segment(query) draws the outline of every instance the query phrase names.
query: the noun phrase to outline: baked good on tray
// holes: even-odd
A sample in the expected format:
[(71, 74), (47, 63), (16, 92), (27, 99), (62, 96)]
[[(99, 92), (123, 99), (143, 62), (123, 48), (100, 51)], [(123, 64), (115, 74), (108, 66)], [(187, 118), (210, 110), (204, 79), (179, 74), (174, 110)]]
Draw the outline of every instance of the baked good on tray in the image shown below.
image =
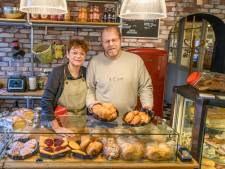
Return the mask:
[(97, 104), (93, 106), (91, 112), (95, 118), (103, 121), (110, 122), (115, 120), (118, 116), (118, 112), (114, 105), (110, 103), (100, 103), (102, 104)]
[(37, 140), (33, 139), (30, 139), (30, 140), (22, 142), (23, 141), (16, 141), (11, 144), (10, 143), (9, 149), (7, 153), (10, 158), (16, 160), (23, 160), (28, 158), (32, 156), (36, 153), (37, 153), (38, 149), (38, 144)]
[(43, 157), (54, 159), (57, 158), (64, 157), (66, 154), (70, 149), (68, 146), (68, 142), (66, 138), (64, 137), (50, 137), (40, 136), (39, 142), (40, 146), (39, 151), (40, 149), (40, 155)]
[(103, 146), (102, 142), (95, 138), (88, 135), (83, 135), (79, 138), (75, 139), (69, 141), (69, 145), (70, 147), (74, 157), (79, 158), (86, 159), (90, 159), (94, 158), (98, 156), (102, 150)]

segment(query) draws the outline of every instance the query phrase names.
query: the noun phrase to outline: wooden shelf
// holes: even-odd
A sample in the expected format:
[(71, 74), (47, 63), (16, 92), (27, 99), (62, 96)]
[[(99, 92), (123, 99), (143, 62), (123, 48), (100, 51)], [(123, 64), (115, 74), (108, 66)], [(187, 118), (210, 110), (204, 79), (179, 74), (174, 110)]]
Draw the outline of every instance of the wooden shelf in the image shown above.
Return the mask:
[(119, 26), (120, 24), (121, 23), (103, 22), (83, 22), (67, 21), (60, 21), (44, 20), (31, 20), (32, 25), (35, 26), (49, 26), (58, 27), (59, 26), (63, 27), (61, 26), (72, 27), (100, 27), (115, 26)]
[(26, 20), (24, 19), (14, 19), (0, 18), (0, 25), (6, 26), (9, 25), (18, 25), (19, 26), (20, 25), (25, 26), (29, 26)]
[(120, 26), (120, 23), (116, 22), (117, 23), (107, 22), (84, 22), (66, 21), (61, 21), (43, 20), (31, 20), (29, 23), (27, 20), (23, 19), (14, 19), (0, 18), (0, 25), (5, 25), (5, 26), (9, 25), (28, 26), (35, 26), (60, 27), (95, 27), (99, 27), (116, 26)]

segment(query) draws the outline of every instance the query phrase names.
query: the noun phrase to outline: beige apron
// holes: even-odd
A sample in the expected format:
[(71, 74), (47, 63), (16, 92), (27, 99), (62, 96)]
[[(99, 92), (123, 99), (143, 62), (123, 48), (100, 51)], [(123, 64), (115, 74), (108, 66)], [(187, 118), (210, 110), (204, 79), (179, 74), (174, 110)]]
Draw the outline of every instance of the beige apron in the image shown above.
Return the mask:
[(85, 79), (82, 76), (82, 78), (74, 80), (69, 80), (65, 79), (64, 84), (64, 88), (62, 93), (58, 101), (58, 105), (60, 105), (66, 107), (68, 111), (68, 115), (63, 117), (60, 117), (60, 120), (64, 128), (65, 127), (69, 128), (74, 127), (85, 127), (86, 123), (86, 113), (85, 104), (87, 91), (87, 87)]

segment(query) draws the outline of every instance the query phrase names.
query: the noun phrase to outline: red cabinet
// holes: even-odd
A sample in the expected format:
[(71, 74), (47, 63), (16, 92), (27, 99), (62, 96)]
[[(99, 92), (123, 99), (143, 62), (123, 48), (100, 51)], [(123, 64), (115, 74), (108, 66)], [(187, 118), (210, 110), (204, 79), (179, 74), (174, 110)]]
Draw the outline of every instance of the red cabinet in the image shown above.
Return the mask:
[(151, 76), (153, 85), (153, 90), (154, 104), (153, 111), (158, 115), (162, 117), (163, 115), (163, 109), (164, 95), (165, 81), (167, 66), (167, 53), (165, 50), (161, 50), (152, 48), (129, 48), (125, 50), (136, 54), (140, 56), (143, 60)]

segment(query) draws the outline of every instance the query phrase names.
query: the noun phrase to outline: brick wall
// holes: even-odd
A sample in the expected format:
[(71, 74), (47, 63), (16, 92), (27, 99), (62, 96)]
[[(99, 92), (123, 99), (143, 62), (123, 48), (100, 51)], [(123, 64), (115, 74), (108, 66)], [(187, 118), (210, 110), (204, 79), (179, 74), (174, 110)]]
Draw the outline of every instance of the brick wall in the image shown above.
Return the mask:
[[(12, 75), (19, 74), (27, 76), (30, 75), (31, 69), (31, 57), (30, 50), (31, 52), (30, 35), (30, 27), (22, 26), (0, 26), (0, 79), (6, 78), (8, 76)], [(134, 38), (136, 39), (123, 38), (122, 42), (122, 46), (127, 47), (150, 47), (162, 49), (166, 49), (167, 40), (170, 30), (175, 23), (177, 21), (182, 17), (190, 14), (203, 12), (204, 13), (209, 13), (216, 16), (225, 21), (225, 0), (203, 0), (204, 4), (200, 6), (196, 5), (196, 0), (166, 0), (167, 9), (167, 13), (168, 17), (160, 21), (160, 31), (158, 39), (154, 39)], [(91, 57), (102, 51), (100, 40), (101, 32), (102, 28), (67, 28), (61, 27), (56, 28), (52, 27), (47, 29), (47, 32), (44, 27), (34, 27), (34, 42), (36, 43), (43, 40), (51, 41), (60, 40), (65, 43), (71, 38), (77, 38), (84, 39), (88, 41), (90, 46), (90, 50), (88, 53), (88, 57)], [(20, 60), (13, 60), (12, 55), (11, 43), (14, 39), (18, 39), (20, 43), (22, 48), (25, 50), (26, 54), (24, 58)], [(51, 68), (63, 63), (63, 59), (59, 60), (55, 60), (50, 64), (41, 64), (35, 62), (34, 69), (35, 75), (39, 75), (43, 70), (45, 68)], [(85, 6), (89, 5), (85, 2), (83, 3), (79, 2), (68, 2), (69, 9), (74, 20), (76, 18), (78, 10), (78, 6)], [(1, 5), (19, 5), (19, 0), (1, 0)]]

